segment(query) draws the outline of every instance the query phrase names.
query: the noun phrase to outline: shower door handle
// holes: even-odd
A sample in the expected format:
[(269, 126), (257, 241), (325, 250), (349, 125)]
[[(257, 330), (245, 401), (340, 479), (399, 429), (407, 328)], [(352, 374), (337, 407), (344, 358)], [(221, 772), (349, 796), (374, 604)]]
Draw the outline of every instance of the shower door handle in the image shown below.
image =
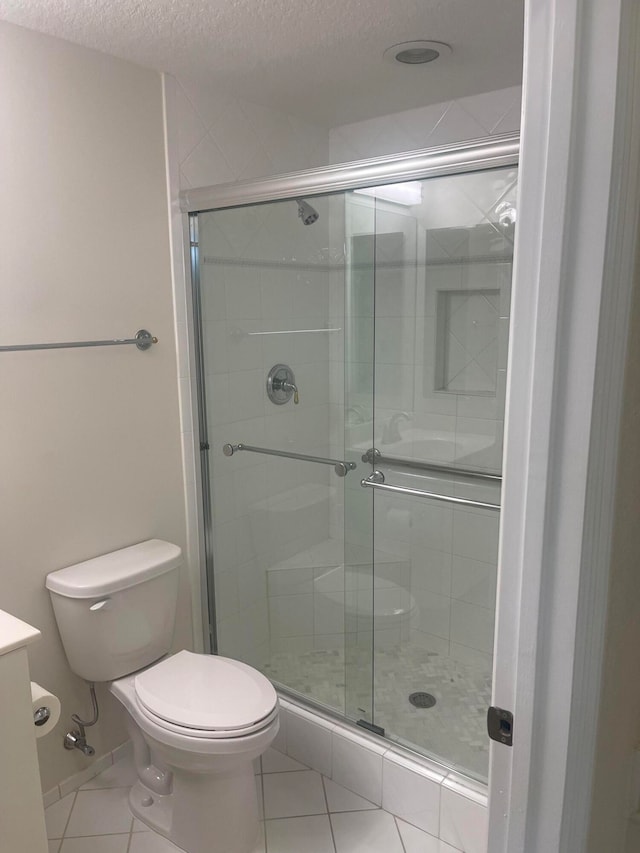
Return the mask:
[(223, 447), (223, 452), (225, 456), (229, 457), (240, 451), (245, 451), (320, 464), (333, 466), (336, 474), (340, 477), (345, 477), (348, 472), (356, 468), (356, 463), (349, 461), (338, 460), (330, 458), (310, 456), (310, 455), (270, 449), (247, 445), (241, 443), (234, 445), (230, 443), (226, 443)]
[(432, 499), (438, 501), (457, 505), (494, 510), (500, 510), (500, 505), (498, 504), (477, 501), (469, 499), (450, 496), (413, 488), (387, 484), (383, 473), (378, 470), (374, 470), (370, 476), (361, 480), (361, 487), (367, 488), (408, 496)]

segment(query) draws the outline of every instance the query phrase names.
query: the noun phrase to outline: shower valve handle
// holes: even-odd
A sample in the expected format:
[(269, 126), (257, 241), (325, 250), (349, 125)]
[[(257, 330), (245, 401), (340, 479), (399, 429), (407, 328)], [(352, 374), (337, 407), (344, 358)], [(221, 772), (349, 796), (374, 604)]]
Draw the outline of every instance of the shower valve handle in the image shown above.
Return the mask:
[(293, 400), (294, 404), (299, 404), (299, 393), (296, 383), (284, 381), (282, 385), (283, 389), (287, 391), (293, 391)]

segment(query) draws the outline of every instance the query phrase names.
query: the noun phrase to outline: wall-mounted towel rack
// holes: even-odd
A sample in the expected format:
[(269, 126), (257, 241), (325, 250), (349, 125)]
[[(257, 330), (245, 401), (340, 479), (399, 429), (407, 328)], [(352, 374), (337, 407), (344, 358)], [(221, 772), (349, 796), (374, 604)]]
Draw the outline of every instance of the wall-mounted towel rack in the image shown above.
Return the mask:
[(158, 342), (158, 339), (145, 329), (141, 329), (136, 334), (134, 338), (105, 340), (64, 342), (50, 343), (27, 344), (4, 346), (0, 346), (0, 352), (22, 351), (56, 349), (128, 345), (134, 345), (140, 350), (144, 351), (150, 348), (154, 344)]

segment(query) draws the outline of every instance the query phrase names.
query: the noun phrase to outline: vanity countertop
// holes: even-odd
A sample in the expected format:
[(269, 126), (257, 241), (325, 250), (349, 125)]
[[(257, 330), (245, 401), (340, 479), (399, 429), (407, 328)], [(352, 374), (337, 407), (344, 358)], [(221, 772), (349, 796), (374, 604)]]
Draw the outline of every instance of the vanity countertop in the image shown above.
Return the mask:
[(6, 654), (14, 650), (25, 646), (31, 643), (40, 637), (40, 631), (27, 623), (9, 614), (4, 611), (0, 610), (0, 655)]

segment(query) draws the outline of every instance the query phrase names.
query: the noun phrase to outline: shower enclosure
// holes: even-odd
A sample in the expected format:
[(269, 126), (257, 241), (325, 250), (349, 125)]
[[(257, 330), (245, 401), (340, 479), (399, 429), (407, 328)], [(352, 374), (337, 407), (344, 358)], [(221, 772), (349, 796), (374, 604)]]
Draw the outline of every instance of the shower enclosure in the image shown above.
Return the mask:
[(193, 193), (190, 202), (194, 320), (199, 353), (200, 431), (209, 606), (214, 651), (248, 662), (269, 676), (280, 689), (481, 780), (488, 777), (487, 709), (490, 704), (512, 254), (516, 214), (517, 138), (505, 137), (400, 157)]

